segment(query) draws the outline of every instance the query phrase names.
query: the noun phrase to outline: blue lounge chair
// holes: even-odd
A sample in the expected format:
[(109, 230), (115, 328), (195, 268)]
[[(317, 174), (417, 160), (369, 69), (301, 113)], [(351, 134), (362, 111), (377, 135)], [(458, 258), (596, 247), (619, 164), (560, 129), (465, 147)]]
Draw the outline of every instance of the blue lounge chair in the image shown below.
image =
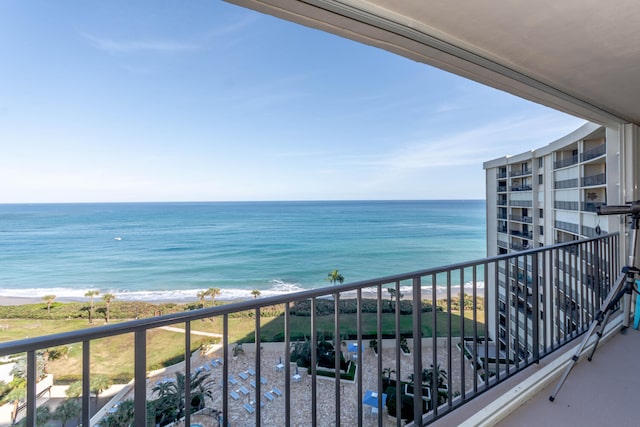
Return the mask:
[(271, 392), (265, 392), (264, 395), (269, 401), (273, 401), (275, 398)]
[(261, 376), (260, 378), (260, 382), (264, 385), (268, 383), (267, 382), (266, 378), (265, 378)]
[(256, 384), (255, 380), (251, 380), (250, 383), (250, 385), (254, 388), (256, 388)]
[(244, 380), (246, 380), (248, 377), (246, 373), (242, 372), (241, 371), (238, 375)]
[(245, 388), (247, 387), (242, 386), (237, 390), (240, 391), (244, 396), (245, 394), (245, 396), (249, 394), (249, 390), (247, 389)]
[(276, 387), (272, 387), (274, 388), (270, 391), (274, 394), (279, 397), (280, 397), (284, 394)]
[(250, 404), (246, 403), (243, 406), (248, 413), (252, 414), (256, 411), (255, 410)]
[(256, 374), (254, 370), (250, 368), (250, 370), (249, 368), (246, 372), (250, 375), (255, 376), (255, 374)]
[(237, 392), (233, 391), (232, 391), (229, 393), (231, 397), (235, 400), (238, 400), (240, 397)]
[(233, 376), (229, 376), (228, 382), (233, 385), (237, 385), (238, 383)]

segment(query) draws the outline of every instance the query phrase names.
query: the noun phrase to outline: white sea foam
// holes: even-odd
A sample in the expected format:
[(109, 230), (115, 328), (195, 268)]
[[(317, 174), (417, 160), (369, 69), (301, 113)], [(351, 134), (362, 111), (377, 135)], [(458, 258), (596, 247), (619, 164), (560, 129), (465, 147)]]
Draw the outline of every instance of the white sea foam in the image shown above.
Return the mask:
[[(99, 301), (101, 296), (107, 293), (115, 295), (116, 300), (127, 301), (160, 302), (172, 302), (185, 303), (199, 300), (197, 294), (204, 289), (170, 290), (150, 290), (132, 291), (117, 289), (99, 289), (89, 286), (85, 289), (66, 288), (60, 287), (56, 288), (0, 289), (0, 297), (37, 298), (41, 298), (47, 295), (56, 295), (57, 300), (68, 301), (86, 301), (85, 293), (90, 290), (98, 290), (101, 292), (94, 298)], [(264, 289), (258, 289), (261, 297), (269, 297), (290, 294), (308, 289), (297, 283), (289, 283), (275, 278), (271, 283), (271, 287)], [(221, 294), (215, 299), (223, 301), (245, 300), (253, 298), (252, 292), (253, 288), (221, 288)], [(377, 292), (375, 287), (363, 289), (363, 298), (376, 298)], [(401, 286), (400, 291), (405, 299), (411, 298), (413, 290), (411, 286)], [(446, 287), (440, 285), (436, 287), (438, 298), (446, 297)], [(432, 294), (432, 286), (422, 286), (421, 291), (423, 296)], [(342, 298), (356, 298), (356, 291), (340, 293)], [(484, 282), (476, 282), (476, 289), (481, 296), (484, 292)], [(471, 293), (474, 284), (469, 282), (464, 285), (465, 292)], [(451, 292), (454, 297), (459, 293), (460, 286), (453, 286)], [(390, 295), (383, 289), (382, 298), (385, 299)]]

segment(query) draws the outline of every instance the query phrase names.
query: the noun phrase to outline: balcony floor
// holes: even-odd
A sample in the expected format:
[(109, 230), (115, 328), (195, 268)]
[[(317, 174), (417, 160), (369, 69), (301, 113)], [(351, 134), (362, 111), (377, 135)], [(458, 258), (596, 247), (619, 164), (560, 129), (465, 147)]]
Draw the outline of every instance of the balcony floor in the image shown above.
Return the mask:
[(543, 388), (499, 421), (489, 416), (477, 416), (483, 411), (488, 411), (487, 406), (495, 405), (499, 398), (508, 403), (510, 397), (516, 398), (526, 394), (531, 380), (562, 358), (573, 355), (583, 337), (579, 337), (567, 350), (559, 351), (501, 384), (494, 389), (479, 396), (462, 407), (432, 424), (439, 427), (452, 425), (513, 427), (546, 426), (640, 426), (640, 414), (636, 409), (640, 407), (640, 401), (637, 393), (640, 389), (640, 331), (629, 328), (622, 332), (614, 332), (610, 338), (602, 341), (591, 362), (584, 358), (576, 364), (553, 402), (549, 402), (549, 396), (554, 392), (564, 368), (560, 370), (554, 375), (545, 377), (543, 386), (542, 380), (534, 383)]
[(548, 401), (559, 380), (554, 380), (541, 391), (514, 412), (501, 421), (497, 426), (552, 426), (556, 425), (569, 426), (635, 426), (640, 425), (640, 415), (636, 410), (640, 401), (636, 393), (640, 388), (640, 330), (626, 329), (623, 334), (617, 333), (598, 348), (591, 362), (583, 359), (576, 364), (553, 402)]

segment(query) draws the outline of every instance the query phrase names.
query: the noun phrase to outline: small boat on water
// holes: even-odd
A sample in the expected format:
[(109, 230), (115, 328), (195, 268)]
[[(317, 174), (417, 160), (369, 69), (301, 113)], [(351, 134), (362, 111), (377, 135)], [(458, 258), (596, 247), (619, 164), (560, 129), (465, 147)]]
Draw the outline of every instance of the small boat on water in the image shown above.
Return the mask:
[(122, 237), (118, 237), (120, 236), (116, 237), (115, 236), (114, 240), (121, 241), (122, 239)]

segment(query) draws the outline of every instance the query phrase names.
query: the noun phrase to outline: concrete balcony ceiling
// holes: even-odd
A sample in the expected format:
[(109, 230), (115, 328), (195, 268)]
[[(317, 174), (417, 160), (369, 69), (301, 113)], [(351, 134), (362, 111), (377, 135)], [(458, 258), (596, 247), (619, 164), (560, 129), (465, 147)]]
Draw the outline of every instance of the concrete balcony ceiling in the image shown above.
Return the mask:
[(487, 0), (483, 1), (449, 0), (310, 0), (304, 1), (282, 0), (229, 0), (231, 2), (384, 49), (414, 60), (425, 63), (530, 100), (603, 125), (613, 125), (629, 122), (640, 124), (640, 85), (636, 82), (640, 72), (640, 5), (635, 0), (620, 0), (606, 4), (591, 0), (542, 0), (534, 2)]

